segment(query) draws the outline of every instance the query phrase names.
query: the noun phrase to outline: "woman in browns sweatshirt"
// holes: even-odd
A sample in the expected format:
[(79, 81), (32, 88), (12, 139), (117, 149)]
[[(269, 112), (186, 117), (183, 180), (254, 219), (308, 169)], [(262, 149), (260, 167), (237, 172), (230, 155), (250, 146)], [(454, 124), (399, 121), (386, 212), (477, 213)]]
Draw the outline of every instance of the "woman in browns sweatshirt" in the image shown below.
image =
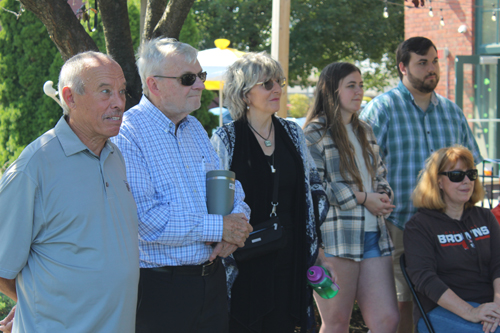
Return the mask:
[[(438, 150), (427, 160), (425, 169), (421, 173), (419, 182), (413, 194), (413, 204), (420, 209), (405, 226), (404, 241), (408, 273), (413, 283), (424, 308), (436, 332), (500, 332), (497, 328), (500, 320), (500, 227), (489, 210), (474, 206), (483, 199), (484, 192), (474, 167), (474, 162), (471, 152), (462, 146), (455, 146)], [(428, 331), (417, 309), (414, 308), (414, 320), (420, 333)]]

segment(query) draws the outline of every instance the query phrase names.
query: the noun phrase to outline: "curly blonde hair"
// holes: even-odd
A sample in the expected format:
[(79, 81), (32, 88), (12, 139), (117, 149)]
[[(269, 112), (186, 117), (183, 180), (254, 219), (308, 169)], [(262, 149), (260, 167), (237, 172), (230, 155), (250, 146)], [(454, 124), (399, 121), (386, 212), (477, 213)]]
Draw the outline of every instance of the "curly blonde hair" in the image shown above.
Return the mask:
[(279, 62), (273, 59), (265, 51), (258, 53), (251, 52), (246, 54), (233, 63), (228, 69), (225, 75), (225, 81), (223, 90), (224, 100), (224, 105), (228, 107), (231, 117), (235, 120), (246, 117), (247, 105), (247, 93), (259, 82), (264, 82), (270, 79), (279, 79), (284, 77), (284, 72)]

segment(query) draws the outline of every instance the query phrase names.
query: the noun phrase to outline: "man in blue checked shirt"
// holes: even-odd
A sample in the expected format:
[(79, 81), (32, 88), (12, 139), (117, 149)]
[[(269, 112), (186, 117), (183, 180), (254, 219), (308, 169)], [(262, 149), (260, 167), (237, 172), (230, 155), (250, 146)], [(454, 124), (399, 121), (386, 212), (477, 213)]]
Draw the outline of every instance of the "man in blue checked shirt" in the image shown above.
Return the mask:
[(413, 37), (401, 43), (396, 51), (399, 75), (401, 80), (396, 88), (376, 98), (365, 107), (360, 116), (361, 119), (371, 124), (388, 170), (387, 178), (395, 194), (394, 203), (396, 207), (388, 219), (387, 224), (395, 249), (393, 256), (395, 274), (400, 313), (400, 324), (397, 332), (413, 332), (412, 313), (412, 301), (410, 291), (402, 275), (398, 260), (403, 252), (403, 233), (404, 225), (417, 210), (412, 204), (411, 195), (416, 185), (419, 172), (424, 167), (425, 161), (433, 152), (444, 147), (460, 144), (472, 151), (476, 165), (482, 161), (479, 149), (462, 111), (456, 104), (434, 92), (439, 81), (440, 71), (436, 46), (429, 39), (422, 37)]
[(200, 100), (206, 76), (197, 60), (197, 50), (173, 39), (159, 38), (143, 43), (138, 52), (137, 66), (142, 80), (143, 96), (139, 104), (125, 113), (119, 135), (113, 139), (122, 152), (126, 163), (127, 175), (138, 210), (139, 226), (140, 276), (136, 328), (136, 333), (153, 332), (212, 332), (216, 333), (227, 332), (228, 327), (226, 282), (224, 268), (219, 258), (228, 256), (238, 247), (242, 247), (252, 228), (248, 222), (251, 210), (244, 202), (244, 194), (240, 183), (236, 182), (234, 206), (231, 214), (226, 216), (207, 214), (205, 178), (207, 170), (220, 169), (219, 159), (209, 140), (206, 132), (200, 123), (189, 114), (200, 107)]

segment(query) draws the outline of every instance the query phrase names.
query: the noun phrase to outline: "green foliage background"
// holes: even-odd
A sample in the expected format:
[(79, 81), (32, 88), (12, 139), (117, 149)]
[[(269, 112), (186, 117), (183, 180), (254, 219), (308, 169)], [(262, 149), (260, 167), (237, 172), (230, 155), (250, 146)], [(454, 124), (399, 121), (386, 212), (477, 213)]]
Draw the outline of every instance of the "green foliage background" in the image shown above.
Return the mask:
[[(43, 95), (43, 84), (50, 79), (57, 83), (58, 73), (63, 62), (55, 46), (48, 36), (46, 29), (36, 16), (30, 12), (26, 11), (17, 20), (15, 15), (4, 11), (0, 11), (0, 23), (2, 27), (0, 34), (0, 167), (4, 168), (16, 158), (25, 146), (46, 130), (54, 126), (62, 113), (59, 107), (53, 100)], [(19, 10), (19, 2), (12, 0), (1, 0), (0, 6), (15, 11)]]
[[(289, 82), (291, 86), (299, 84), (305, 86), (311, 84), (306, 80), (315, 69), (320, 71), (327, 65), (336, 61), (360, 61), (368, 59), (376, 63), (380, 63), (386, 53), (389, 58), (382, 68), (365, 79), (365, 87), (379, 89), (391, 77), (397, 77), (395, 62), (395, 51), (398, 44), (404, 40), (404, 25), (403, 0), (393, 0), (389, 5), (389, 18), (384, 19), (382, 15), (385, 2), (368, 0), (291, 0), (290, 27)], [(226, 38), (232, 42), (231, 47), (244, 51), (270, 51), (271, 41), (272, 8), (270, 0), (197, 0), (193, 6), (202, 38), (199, 46), (200, 50), (214, 47), (213, 41), (218, 38)]]
[[(43, 84), (48, 80), (52, 80), (57, 91), (58, 75), (63, 61), (56, 47), (49, 37), (46, 28), (33, 13), (26, 11), (17, 19), (12, 13), (0, 10), (0, 24), (3, 28), (0, 32), (0, 171), (5, 170), (19, 155), (25, 147), (39, 136), (54, 126), (62, 115), (61, 109), (57, 103), (43, 93)], [(217, 125), (217, 117), (209, 113), (207, 107), (214, 95), (211, 91), (204, 91), (202, 98), (202, 107), (193, 113), (203, 124), (208, 133)], [(129, 18), (134, 49), (138, 48), (140, 41), (140, 0), (128, 1)], [(180, 40), (195, 46), (200, 43), (200, 34), (191, 12), (182, 30)], [(106, 49), (102, 24), (100, 20), (95, 32), (88, 31), (87, 24), (83, 26), (94, 40), (101, 51), (105, 53)], [(15, 0), (0, 0), (0, 7), (17, 12), (19, 8), (19, 2)], [(90, 26), (94, 25), (94, 16), (92, 12)]]
[[(208, 134), (211, 135), (212, 129), (218, 127), (218, 117), (208, 112), (208, 107), (211, 102), (215, 96), (213, 92), (205, 89), (202, 93), (201, 103), (201, 107), (197, 110), (191, 113), (191, 115), (197, 118), (201, 123), (204, 127)], [(196, 48), (200, 41), (201, 35), (194, 18), (193, 10), (191, 10), (185, 21), (183, 26), (178, 40), (188, 44)]]
[(7, 316), (11, 309), (15, 304), (16, 303), (6, 296), (2, 294), (0, 294), (0, 320), (6, 317)]
[(302, 94), (291, 94), (293, 95), (289, 95), (288, 100), (291, 105), (289, 112), (290, 116), (293, 117), (298, 118), (305, 117), (310, 106), (311, 101), (310, 100), (306, 95)]

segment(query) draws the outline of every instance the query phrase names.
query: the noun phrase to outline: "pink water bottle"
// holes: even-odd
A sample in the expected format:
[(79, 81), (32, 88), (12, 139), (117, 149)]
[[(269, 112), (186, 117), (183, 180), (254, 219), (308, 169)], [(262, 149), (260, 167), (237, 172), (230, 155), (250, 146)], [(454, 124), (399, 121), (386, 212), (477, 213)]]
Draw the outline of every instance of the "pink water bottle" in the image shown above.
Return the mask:
[(334, 297), (338, 293), (339, 287), (332, 279), (328, 271), (322, 266), (313, 266), (308, 269), (307, 276), (308, 282), (313, 288), (322, 298), (329, 299)]

